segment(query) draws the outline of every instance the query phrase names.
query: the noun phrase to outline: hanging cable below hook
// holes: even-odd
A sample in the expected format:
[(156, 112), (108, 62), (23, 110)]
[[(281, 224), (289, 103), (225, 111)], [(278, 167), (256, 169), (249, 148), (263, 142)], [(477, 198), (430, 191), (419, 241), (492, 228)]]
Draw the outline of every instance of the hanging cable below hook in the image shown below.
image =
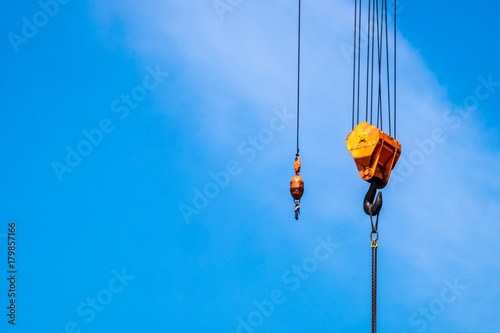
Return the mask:
[[(372, 316), (371, 329), (372, 333), (376, 333), (377, 329), (377, 252), (378, 246), (377, 242), (379, 238), (378, 225), (380, 211), (382, 207), (382, 192), (378, 193), (375, 200), (375, 195), (378, 185), (378, 181), (375, 179), (371, 184), (369, 189), (365, 197), (364, 204), (363, 206), (365, 211), (370, 217), (372, 230), (370, 234), (372, 254)], [(373, 215), (376, 215), (376, 223), (373, 222)]]
[[(375, 233), (372, 230), (371, 237), (372, 245), (371, 243), (372, 255), (372, 314), (371, 329), (372, 333), (376, 333), (377, 329), (377, 252), (378, 246), (377, 241), (379, 236), (377, 230)], [(373, 237), (374, 233), (377, 236), (375, 238)]]
[[(364, 200), (363, 206), (365, 213), (370, 216), (371, 226), (372, 229), (370, 234), (372, 254), (372, 316), (371, 329), (372, 333), (376, 333), (377, 329), (377, 253), (378, 245), (377, 243), (379, 236), (378, 228), (379, 216), (383, 201), (381, 192), (378, 193), (375, 200), (376, 191), (381, 182), (378, 178), (373, 178)], [(373, 222), (373, 216), (376, 215), (376, 223)]]

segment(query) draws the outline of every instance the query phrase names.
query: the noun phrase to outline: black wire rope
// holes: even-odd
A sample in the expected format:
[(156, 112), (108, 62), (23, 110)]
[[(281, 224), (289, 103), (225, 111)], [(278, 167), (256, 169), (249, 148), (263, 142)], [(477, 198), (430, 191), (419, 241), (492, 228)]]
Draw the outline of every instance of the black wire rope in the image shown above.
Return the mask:
[(299, 117), (300, 111), (299, 113), (300, 103), (300, 35), (301, 37), (300, 31), (301, 25), (300, 27), (301, 21), (301, 0), (299, 0), (298, 22), (298, 69), (297, 73), (298, 77), (297, 82), (297, 151), (296, 156), (299, 156)]
[(356, 45), (357, 29), (356, 31), (357, 25), (357, 5), (358, 1), (356, 0), (355, 0), (355, 4), (354, 23), (354, 46), (353, 67), (353, 92), (352, 113), (352, 130), (354, 129), (355, 117), (355, 99), (356, 93), (355, 89), (356, 85)]
[(386, 49), (386, 53), (387, 85), (387, 90), (388, 98), (387, 96), (388, 106), (388, 115), (389, 131), (389, 135), (392, 136), (391, 129), (391, 108), (390, 87), (390, 75), (389, 62), (388, 41), (388, 33), (387, 4), (387, 0), (383, 0), (384, 4), (385, 20), (385, 27)]
[[(379, 116), (380, 118), (380, 129), (383, 130), (382, 106), (381, 95), (381, 85), (382, 87), (381, 78), (381, 66), (382, 56), (383, 26), (381, 18), (379, 24), (379, 0), (376, 1), (377, 9), (377, 40), (378, 62), (378, 76), (379, 80), (378, 84), (377, 107), (377, 128), (379, 123)], [(382, 16), (384, 11), (381, 11)]]
[(367, 45), (368, 43), (367, 52), (367, 71), (366, 92), (366, 121), (368, 121), (368, 111), (369, 91), (369, 79), (370, 57), (370, 25), (371, 5), (371, 0), (369, 0), (368, 17), (368, 40)]
[[(373, 21), (371, 22), (372, 28), (372, 41), (371, 46), (372, 50), (371, 57), (371, 78), (370, 109), (370, 122), (372, 125), (373, 121), (373, 90), (374, 70), (374, 55), (375, 47), (374, 49), (375, 23), (375, 0), (373, 0), (373, 4), (372, 11), (373, 11), (371, 20)], [(377, 28), (377, 33), (378, 31), (378, 26)]]
[[(383, 71), (386, 70), (387, 106), (387, 120), (389, 135), (393, 135), (396, 140), (397, 124), (397, 72), (396, 68), (397, 62), (397, 35), (396, 23), (397, 1), (395, 1), (394, 8), (394, 45), (393, 74), (392, 93), (390, 78), (391, 67), (389, 57), (388, 7), (387, 0), (368, 0), (368, 12), (367, 14), (368, 22), (366, 50), (366, 80), (365, 121), (373, 124), (374, 120), (373, 118), (374, 100), (376, 98), (377, 107), (376, 126), (383, 130), (383, 119), (385, 102), (382, 97), (385, 84), (382, 79)], [(360, 121), (361, 75), (362, 74), (361, 61), (362, 5), (362, 0), (355, 0), (354, 27), (353, 72), (352, 123), (352, 130)], [(378, 75), (378, 96), (375, 98), (374, 94), (375, 68), (375, 33), (377, 35)], [(297, 110), (297, 150), (298, 152), (299, 134), (299, 84), (298, 82)], [(299, 50), (298, 81), (300, 81), (300, 1), (299, 2)], [(384, 45), (384, 34), (385, 36), (385, 54), (386, 60), (383, 69)]]
[(397, 91), (396, 78), (396, 62), (397, 56), (396, 58), (396, 53), (397, 47), (396, 49), (397, 44), (396, 39), (396, 28), (397, 4), (397, 0), (394, 0), (394, 84), (394, 135), (394, 139), (396, 139), (396, 130), (397, 126), (396, 119), (397, 114), (396, 111), (397, 111), (396, 106), (396, 95)]
[(361, 62), (361, 28), (362, 8), (362, 0), (360, 0), (359, 3), (359, 7), (358, 28), (358, 76), (357, 97), (357, 122), (359, 125), (359, 116), (360, 96), (360, 78), (361, 66), (360, 68)]

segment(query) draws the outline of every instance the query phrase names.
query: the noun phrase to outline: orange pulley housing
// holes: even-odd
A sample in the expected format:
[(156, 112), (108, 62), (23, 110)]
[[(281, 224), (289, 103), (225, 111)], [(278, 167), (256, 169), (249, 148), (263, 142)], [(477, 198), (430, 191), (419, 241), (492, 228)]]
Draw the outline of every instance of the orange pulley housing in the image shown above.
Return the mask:
[(381, 189), (387, 185), (391, 172), (398, 160), (401, 154), (401, 144), (396, 140), (376, 127), (366, 122), (361, 122), (356, 127), (347, 137), (346, 142), (347, 147), (354, 159), (361, 178), (366, 181), (371, 181), (373, 177), (378, 180), (378, 188)]
[(303, 180), (300, 176), (299, 174), (301, 165), (300, 157), (296, 156), (294, 164), (295, 175), (292, 179), (290, 183), (290, 192), (292, 196), (295, 200), (300, 200), (303, 194), (304, 190), (304, 184)]

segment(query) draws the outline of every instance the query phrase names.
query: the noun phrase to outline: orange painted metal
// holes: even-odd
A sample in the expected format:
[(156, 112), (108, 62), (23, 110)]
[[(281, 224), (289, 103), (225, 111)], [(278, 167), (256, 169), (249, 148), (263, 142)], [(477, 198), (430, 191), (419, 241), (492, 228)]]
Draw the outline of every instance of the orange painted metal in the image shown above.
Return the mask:
[(292, 179), (290, 183), (290, 192), (292, 196), (295, 200), (300, 200), (303, 194), (304, 190), (304, 184), (303, 180), (300, 176), (299, 174), (301, 165), (300, 157), (296, 156), (294, 164), (294, 169), (296, 174)]
[(353, 156), (359, 173), (362, 179), (366, 181), (371, 181), (378, 178), (378, 189), (384, 188), (387, 184), (392, 170), (396, 164), (401, 154), (401, 144), (396, 140), (376, 127), (366, 122), (362, 122), (347, 136), (346, 143), (347, 148)]
[(297, 175), (300, 172), (301, 164), (300, 158), (301, 157), (297, 156), (294, 162), (294, 170)]

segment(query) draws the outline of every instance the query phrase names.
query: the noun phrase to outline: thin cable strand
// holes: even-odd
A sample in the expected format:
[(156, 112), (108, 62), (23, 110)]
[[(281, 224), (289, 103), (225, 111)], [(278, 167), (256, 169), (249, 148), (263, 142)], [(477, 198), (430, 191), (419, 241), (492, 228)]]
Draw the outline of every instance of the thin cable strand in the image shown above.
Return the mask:
[(300, 52), (300, 36), (301, 10), (301, 0), (299, 0), (299, 6), (298, 27), (298, 69), (297, 90), (297, 151), (296, 155), (299, 156), (299, 117), (300, 111), (299, 113), (300, 103)]
[(356, 82), (356, 46), (357, 29), (356, 31), (357, 25), (357, 0), (355, 0), (355, 4), (354, 23), (354, 47), (353, 68), (353, 92), (352, 113), (352, 130), (354, 129), (355, 115), (355, 96), (356, 90), (355, 92)]
[(396, 60), (397, 58), (396, 53), (397, 47), (396, 49), (397, 44), (396, 39), (396, 28), (397, 6), (397, 2), (398, 1), (394, 0), (394, 139), (396, 139), (396, 131), (397, 127), (396, 118), (397, 114), (396, 111), (397, 111), (396, 104), (397, 85), (396, 84)]
[(361, 59), (361, 47), (360, 49), (361, 41), (361, 28), (362, 8), (362, 0), (360, 0), (359, 3), (359, 8), (358, 29), (358, 75), (357, 96), (357, 122), (359, 125), (359, 121), (360, 101), (360, 75), (361, 69), (360, 65)]
[(387, 84), (387, 91), (388, 115), (389, 131), (389, 135), (392, 136), (391, 129), (392, 126), (391, 121), (391, 107), (390, 86), (390, 73), (389, 62), (388, 41), (388, 23), (387, 14), (388, 16), (387, 9), (387, 0), (383, 0), (384, 4), (385, 20), (385, 27), (386, 49), (386, 62)]
[(367, 58), (367, 72), (366, 93), (366, 120), (368, 123), (368, 111), (369, 91), (369, 83), (370, 79), (369, 75), (370, 61), (370, 25), (371, 5), (372, 0), (369, 0), (368, 19), (368, 37)]
[[(372, 36), (371, 47), (372, 51), (371, 56), (371, 90), (370, 97), (370, 123), (373, 124), (373, 91), (374, 71), (374, 50), (375, 50), (374, 46), (374, 42), (375, 30), (374, 31), (375, 25), (375, 0), (373, 0), (373, 5), (372, 12), (373, 10), (372, 17), (372, 23), (371, 21), (372, 27)], [(378, 33), (378, 29), (377, 27), (377, 31)]]
[(377, 118), (377, 127), (379, 122), (379, 115), (380, 117), (380, 129), (383, 130), (382, 104), (381, 97), (381, 85), (382, 87), (381, 78), (381, 72), (382, 50), (382, 41), (383, 33), (382, 35), (383, 29), (382, 20), (381, 18), (379, 24), (379, 0), (377, 0), (377, 39), (378, 61), (378, 75), (379, 81), (378, 86)]

